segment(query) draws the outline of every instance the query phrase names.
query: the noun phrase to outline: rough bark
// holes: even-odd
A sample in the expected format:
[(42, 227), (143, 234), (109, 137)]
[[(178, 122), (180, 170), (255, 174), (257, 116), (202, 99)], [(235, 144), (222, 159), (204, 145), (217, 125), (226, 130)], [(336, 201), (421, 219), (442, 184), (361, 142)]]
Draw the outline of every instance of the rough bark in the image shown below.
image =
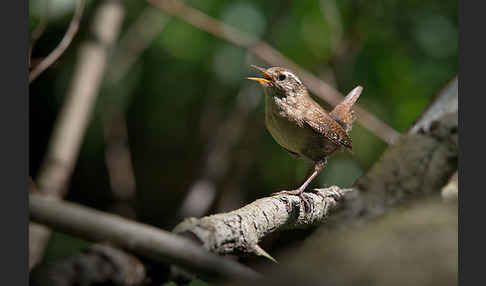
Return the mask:
[(458, 186), (458, 171), (456, 171), (451, 177), (448, 183), (442, 188), (441, 193), (443, 200), (449, 202), (457, 201), (458, 199), (458, 191), (459, 193)]
[(126, 219), (119, 216), (95, 210), (90, 208), (56, 199), (40, 194), (29, 194), (30, 219), (34, 221), (65, 233), (77, 236), (86, 240), (109, 243), (136, 255), (160, 262), (178, 265), (207, 279), (214, 279), (231, 277), (236, 278), (255, 278), (259, 276), (256, 272), (236, 262), (214, 255), (193, 242), (192, 241), (163, 230)]
[[(443, 203), (438, 192), (426, 198), (418, 198), (393, 209), (383, 215), (360, 226), (329, 230), (328, 225), (323, 225), (296, 248), (287, 250), (278, 256), (280, 263), (277, 265), (266, 263), (259, 268), (266, 276), (252, 285), (277, 285), (281, 286), (292, 285), (364, 285), (383, 286), (388, 285), (401, 286), (410, 285), (419, 286), (442, 285), (453, 286), (457, 285), (458, 249), (458, 238), (457, 203)], [(224, 285), (248, 285), (248, 281), (233, 282)]]
[(252, 253), (272, 258), (258, 246), (258, 242), (269, 233), (279, 230), (303, 228), (319, 224), (329, 215), (330, 211), (337, 205), (336, 201), (345, 193), (354, 191), (352, 190), (339, 189), (339, 187), (335, 186), (320, 190), (316, 190), (316, 193), (306, 193), (305, 195), (312, 207), (310, 211), (305, 211), (298, 197), (290, 195), (281, 195), (259, 199), (235, 211), (199, 218), (188, 218), (174, 228), (174, 232), (196, 238), (207, 249), (218, 254), (243, 253)]

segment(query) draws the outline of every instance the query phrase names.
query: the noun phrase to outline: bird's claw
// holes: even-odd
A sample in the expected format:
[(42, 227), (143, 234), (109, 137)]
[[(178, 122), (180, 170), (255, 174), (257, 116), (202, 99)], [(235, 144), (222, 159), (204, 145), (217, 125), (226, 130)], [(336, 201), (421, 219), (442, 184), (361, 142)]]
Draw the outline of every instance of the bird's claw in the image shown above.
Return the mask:
[(273, 193), (272, 196), (285, 194), (290, 195), (294, 195), (299, 197), (304, 204), (304, 210), (306, 211), (310, 211), (311, 209), (311, 207), (309, 202), (307, 198), (303, 195), (303, 191), (296, 189), (297, 190), (288, 191), (286, 190)]

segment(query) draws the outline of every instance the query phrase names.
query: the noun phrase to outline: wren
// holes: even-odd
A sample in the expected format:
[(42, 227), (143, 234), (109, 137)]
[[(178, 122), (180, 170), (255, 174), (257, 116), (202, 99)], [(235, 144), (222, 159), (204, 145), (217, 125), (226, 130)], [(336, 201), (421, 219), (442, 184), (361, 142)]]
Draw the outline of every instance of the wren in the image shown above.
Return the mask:
[(352, 150), (352, 142), (349, 132), (356, 117), (351, 109), (362, 92), (362, 87), (358, 86), (351, 91), (340, 104), (339, 104), (329, 113), (322, 108), (318, 103), (311, 98), (305, 86), (297, 76), (287, 69), (279, 67), (265, 69), (253, 66), (262, 73), (263, 78), (248, 77), (248, 79), (259, 82), (264, 87), (265, 99), (265, 119), (266, 127), (276, 142), (294, 156), (303, 158), (313, 163), (313, 171), (299, 188), (289, 191), (281, 191), (273, 194), (285, 194), (296, 195), (303, 201), (306, 208), (311, 206), (303, 193), (312, 180), (319, 174), (326, 165), (328, 157), (338, 151)]

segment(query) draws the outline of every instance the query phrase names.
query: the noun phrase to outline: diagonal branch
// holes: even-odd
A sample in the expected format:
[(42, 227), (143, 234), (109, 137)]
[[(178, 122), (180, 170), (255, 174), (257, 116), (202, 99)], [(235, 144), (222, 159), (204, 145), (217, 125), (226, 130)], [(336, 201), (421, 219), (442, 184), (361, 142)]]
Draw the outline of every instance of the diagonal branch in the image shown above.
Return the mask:
[(124, 34), (121, 38), (116, 48), (113, 53), (109, 68), (106, 75), (106, 86), (111, 87), (116, 86), (129, 72), (130, 70), (140, 57), (143, 52), (150, 46), (155, 38), (165, 29), (166, 25), (169, 21), (169, 17), (167, 17), (158, 10), (149, 6), (144, 9), (133, 23), (129, 26)]
[[(302, 68), (279, 52), (268, 44), (251, 35), (223, 23), (177, 0), (147, 0), (154, 6), (196, 27), (237, 46), (247, 49), (261, 59), (274, 66), (283, 66), (294, 70), (312, 92), (331, 105), (334, 106), (343, 100), (343, 95), (311, 73)], [(354, 108), (357, 113), (359, 122), (377, 136), (389, 144), (394, 142), (398, 138), (400, 134), (385, 123), (361, 107), (355, 106)]]
[(56, 61), (64, 52), (70, 44), (77, 33), (83, 12), (85, 4), (85, 0), (77, 0), (76, 8), (72, 19), (66, 32), (61, 41), (55, 49), (46, 57), (38, 64), (32, 70), (29, 75), (29, 84), (33, 81), (44, 71)]
[(190, 240), (186, 238), (146, 225), (86, 207), (37, 194), (29, 194), (29, 202), (30, 218), (37, 222), (51, 227), (63, 232), (75, 235), (88, 240), (108, 242), (138, 255), (160, 261), (177, 264), (201, 275), (206, 278), (256, 278), (260, 275), (248, 268), (234, 261), (213, 255)]
[[(41, 193), (56, 197), (63, 197), (67, 183), (72, 173), (77, 158), (84, 134), (97, 98), (100, 85), (105, 69), (111, 47), (117, 38), (118, 32), (121, 25), (124, 13), (122, 1), (105, 1), (98, 7), (91, 27), (96, 40), (91, 39), (81, 43), (73, 76), (66, 100), (55, 123), (53, 133), (50, 140), (48, 149), (37, 179), (38, 186)], [(50, 235), (48, 229), (32, 223), (29, 227), (29, 267), (34, 266), (42, 258), (44, 249)]]
[(173, 232), (199, 238), (200, 243), (207, 249), (213, 252), (221, 254), (232, 254), (251, 253), (257, 255), (264, 256), (273, 260), (265, 251), (258, 246), (258, 242), (270, 233), (283, 230), (304, 228), (319, 224), (326, 219), (333, 209), (337, 207), (339, 199), (349, 192), (354, 192), (354, 189), (341, 189), (335, 185), (328, 188), (316, 191), (316, 193), (304, 193), (311, 206), (311, 211), (305, 211), (298, 197), (285, 194), (259, 199), (235, 211), (213, 215), (201, 218), (190, 218), (177, 225)]

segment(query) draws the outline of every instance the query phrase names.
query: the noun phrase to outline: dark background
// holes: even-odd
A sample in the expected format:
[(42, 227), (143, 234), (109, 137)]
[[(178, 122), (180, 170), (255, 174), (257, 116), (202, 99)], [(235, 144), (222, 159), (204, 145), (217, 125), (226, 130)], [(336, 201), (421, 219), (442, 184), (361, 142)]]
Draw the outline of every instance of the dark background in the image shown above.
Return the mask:
[[(196, 189), (207, 198), (213, 193), (214, 198), (200, 215), (233, 209), (278, 190), (296, 186), (303, 180), (309, 166), (306, 162), (293, 159), (273, 140), (265, 129), (263, 118), (263, 93), (260, 87), (244, 78), (256, 74), (249, 64), (264, 65), (249, 53), (178, 20), (172, 18), (136, 61), (127, 75), (114, 86), (103, 85), (69, 185), (67, 199), (100, 209), (116, 212), (169, 230), (184, 217), (192, 214), (182, 208), (190, 192)], [(259, 37), (300, 65), (344, 93), (359, 85), (365, 87), (359, 104), (400, 132), (406, 131), (436, 93), (457, 73), (458, 37), (457, 1), (324, 1), (185, 1), (190, 5), (222, 21)], [(89, 1), (85, 11), (79, 33), (69, 48), (56, 63), (29, 86), (29, 153), (29, 174), (35, 179), (42, 163), (55, 119), (65, 99), (80, 42), (86, 39), (97, 1)], [(378, 159), (386, 144), (357, 123), (351, 133), (353, 140), (353, 154), (344, 153), (333, 156), (325, 170), (314, 182), (314, 186), (332, 185), (349, 186)], [(106, 153), (108, 148), (105, 116), (108, 110), (116, 110), (122, 119), (117, 126), (125, 126), (136, 192), (134, 198), (121, 203), (113, 193)], [(61, 40), (72, 16), (74, 1), (56, 0), (49, 3), (49, 23), (33, 49), (32, 59), (44, 58)], [(87, 243), (56, 232), (48, 248), (47, 259), (69, 255)], [(126, 14), (121, 37), (147, 6), (144, 1), (126, 1)], [(30, 31), (34, 30), (41, 21), (43, 0), (30, 0)], [(107, 68), (117, 68), (114, 63)]]

